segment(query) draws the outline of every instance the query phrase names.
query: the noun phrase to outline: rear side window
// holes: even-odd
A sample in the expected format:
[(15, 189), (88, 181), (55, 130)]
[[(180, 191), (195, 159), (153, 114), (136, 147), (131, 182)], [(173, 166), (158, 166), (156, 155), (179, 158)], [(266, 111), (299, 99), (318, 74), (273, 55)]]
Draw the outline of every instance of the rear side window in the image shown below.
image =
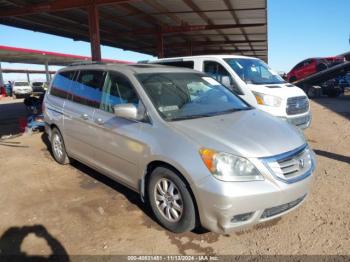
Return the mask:
[(87, 71), (80, 71), (79, 75), (72, 88), (72, 100), (77, 103), (92, 107), (99, 108), (100, 106), (102, 95), (102, 90), (106, 73), (103, 71), (89, 70)]
[(171, 61), (167, 62), (157, 62), (157, 64), (159, 64), (169, 66), (180, 67), (193, 69), (194, 67), (194, 62), (192, 61)]
[(71, 87), (73, 83), (73, 79), (75, 74), (75, 71), (64, 71), (66, 72), (61, 72), (56, 75), (53, 81), (52, 86), (50, 92), (51, 95), (62, 98), (66, 99), (68, 96), (70, 91), (70, 87)]
[(100, 108), (101, 109), (108, 112), (113, 113), (113, 107), (118, 104), (124, 104), (131, 103), (137, 106), (139, 102), (139, 99), (137, 94), (129, 79), (124, 76), (117, 73), (111, 72), (107, 78), (106, 83), (103, 90), (102, 101)]

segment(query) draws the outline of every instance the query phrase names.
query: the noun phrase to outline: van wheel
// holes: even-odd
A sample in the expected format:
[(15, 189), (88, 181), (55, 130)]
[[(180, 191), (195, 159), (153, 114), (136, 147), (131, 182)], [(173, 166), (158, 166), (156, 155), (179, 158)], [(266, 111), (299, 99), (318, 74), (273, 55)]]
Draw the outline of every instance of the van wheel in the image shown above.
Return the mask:
[(66, 152), (64, 142), (61, 134), (57, 128), (53, 128), (51, 135), (51, 147), (54, 158), (58, 163), (63, 165), (68, 164), (70, 163), (69, 158)]
[(196, 225), (196, 218), (195, 207), (188, 187), (178, 174), (174, 173), (172, 170), (162, 167), (158, 167), (152, 172), (148, 186), (148, 195), (150, 204), (153, 212), (160, 224), (169, 230), (176, 233), (181, 233), (193, 230)]

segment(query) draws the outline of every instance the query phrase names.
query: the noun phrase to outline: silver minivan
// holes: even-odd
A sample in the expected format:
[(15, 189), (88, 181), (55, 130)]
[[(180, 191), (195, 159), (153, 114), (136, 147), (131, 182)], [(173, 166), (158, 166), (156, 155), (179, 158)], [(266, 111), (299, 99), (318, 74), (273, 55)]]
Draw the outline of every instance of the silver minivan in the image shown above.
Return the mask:
[(169, 230), (177, 233), (191, 230), (200, 225), (209, 230), (220, 233), (224, 233), (279, 217), (301, 205), (308, 195), (315, 165), (314, 153), (309, 147), (301, 131), (290, 124), (252, 107), (214, 79), (200, 72), (189, 69), (154, 65), (142, 65), (91, 64), (66, 67), (57, 72), (45, 97), (43, 109), (46, 123), (46, 131), (50, 139), (54, 158), (59, 164), (66, 164), (75, 159), (95, 169), (139, 193), (143, 201), (148, 202), (158, 222)]

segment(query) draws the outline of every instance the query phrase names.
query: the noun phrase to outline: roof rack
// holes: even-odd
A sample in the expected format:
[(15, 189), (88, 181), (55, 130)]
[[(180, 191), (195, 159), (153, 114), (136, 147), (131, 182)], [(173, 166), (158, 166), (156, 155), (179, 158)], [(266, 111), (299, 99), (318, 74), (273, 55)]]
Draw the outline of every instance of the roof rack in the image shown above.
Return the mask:
[(75, 62), (73, 63), (68, 65), (68, 66), (72, 66), (87, 65), (101, 64), (105, 64), (104, 62), (98, 61), (91, 61), (87, 60), (89, 61), (85, 61)]
[(160, 64), (146, 63), (142, 64), (138, 63), (137, 64), (133, 64), (129, 65), (130, 67), (143, 68), (150, 68), (159, 67), (163, 67), (165, 66)]

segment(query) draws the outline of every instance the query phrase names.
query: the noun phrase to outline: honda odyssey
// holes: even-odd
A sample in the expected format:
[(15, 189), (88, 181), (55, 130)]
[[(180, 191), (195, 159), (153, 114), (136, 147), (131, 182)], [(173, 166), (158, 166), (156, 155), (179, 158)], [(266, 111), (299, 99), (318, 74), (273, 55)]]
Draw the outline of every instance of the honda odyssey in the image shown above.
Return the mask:
[(309, 147), (301, 131), (294, 126), (249, 105), (231, 91), (209, 76), (195, 70), (157, 65), (142, 65), (91, 64), (71, 66), (57, 72), (45, 97), (43, 107), (47, 133), (50, 139), (54, 159), (61, 164), (66, 164), (75, 159), (93, 168), (139, 193), (143, 201), (148, 202), (158, 222), (169, 230), (177, 233), (191, 230), (200, 225), (209, 230), (220, 233), (224, 233), (279, 217), (301, 205), (308, 195), (315, 165), (314, 153)]

